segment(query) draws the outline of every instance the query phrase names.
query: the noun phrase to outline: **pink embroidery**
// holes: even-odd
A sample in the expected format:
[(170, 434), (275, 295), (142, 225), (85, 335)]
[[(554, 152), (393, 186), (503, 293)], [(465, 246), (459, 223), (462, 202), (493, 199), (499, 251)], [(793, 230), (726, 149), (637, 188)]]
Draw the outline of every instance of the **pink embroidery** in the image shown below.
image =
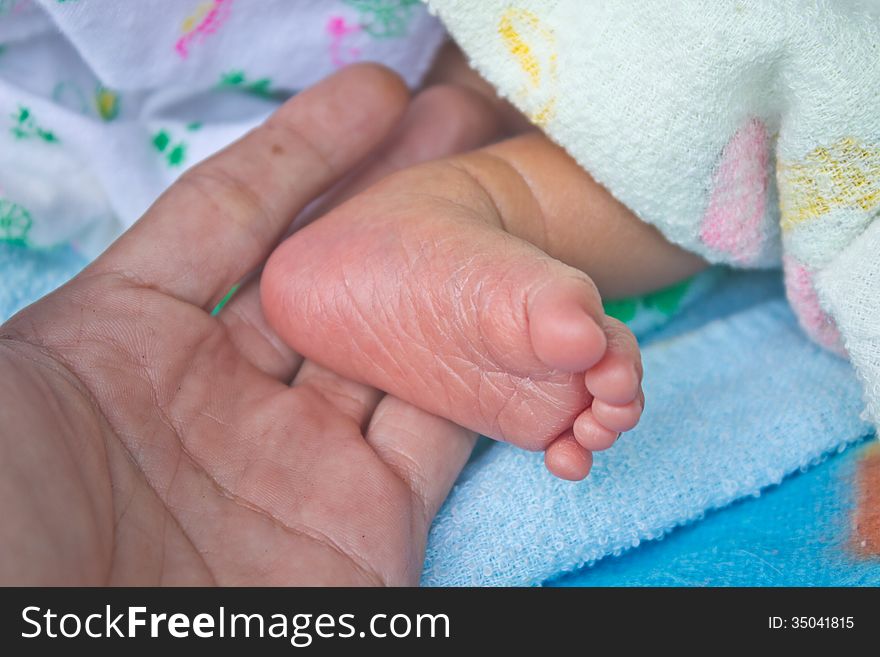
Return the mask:
[(25, 9), (29, 9), (32, 3), (32, 0), (22, 0), (17, 4), (13, 7), (12, 14), (17, 15), (23, 13)]
[(739, 129), (723, 150), (720, 162), (713, 178), (713, 188), (708, 206), (702, 222), (700, 237), (707, 246), (731, 256), (734, 262), (741, 264), (750, 264), (759, 256), (763, 242), (761, 223), (765, 212), (768, 185), (769, 137), (763, 123), (757, 119), (752, 119)]
[(330, 57), (332, 62), (335, 67), (342, 67), (355, 61), (362, 55), (360, 49), (353, 47), (345, 47), (344, 42), (352, 35), (360, 32), (362, 28), (359, 24), (349, 24), (343, 16), (335, 16), (330, 18), (327, 25), (326, 30), (331, 39), (330, 48)]
[(813, 274), (805, 267), (789, 256), (783, 256), (783, 263), (785, 275), (787, 298), (798, 317), (802, 326), (809, 336), (819, 344), (841, 355), (846, 356), (839, 331), (833, 320), (821, 307), (813, 282)]
[(187, 18), (184, 22), (182, 29), (184, 33), (175, 44), (175, 49), (182, 58), (187, 59), (190, 46), (203, 41), (209, 36), (216, 33), (229, 16), (232, 0), (210, 0), (199, 5), (193, 15)]

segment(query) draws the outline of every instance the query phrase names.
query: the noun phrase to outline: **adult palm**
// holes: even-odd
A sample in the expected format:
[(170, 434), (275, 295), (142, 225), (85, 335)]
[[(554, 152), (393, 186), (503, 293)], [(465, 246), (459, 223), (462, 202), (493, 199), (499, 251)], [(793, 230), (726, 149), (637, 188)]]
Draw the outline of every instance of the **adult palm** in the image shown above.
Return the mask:
[[(348, 381), (297, 356), (279, 341), (263, 321), (255, 280), (248, 281), (217, 317), (209, 312), (231, 286), (259, 267), (296, 213), (371, 154), (372, 168), (353, 177), (355, 188), (388, 169), (431, 154), (423, 136), (448, 98), (411, 104), (399, 79), (377, 66), (358, 66), (341, 72), (287, 103), (261, 127), (182, 177), (131, 230), (74, 280), (0, 326), (0, 504), (1, 580), (8, 583), (161, 584), (413, 584), (418, 581), (428, 526), (472, 447), (472, 434), (359, 383)], [(453, 131), (442, 148), (459, 148), (479, 139), (473, 131)], [(389, 144), (387, 134), (402, 121), (403, 126)]]

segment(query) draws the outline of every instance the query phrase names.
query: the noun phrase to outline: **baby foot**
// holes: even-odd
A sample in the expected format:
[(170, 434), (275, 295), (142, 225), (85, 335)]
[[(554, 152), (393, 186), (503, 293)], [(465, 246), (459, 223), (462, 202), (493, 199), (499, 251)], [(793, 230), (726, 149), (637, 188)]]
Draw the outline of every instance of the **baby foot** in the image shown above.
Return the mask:
[[(619, 434), (635, 426), (642, 409), (640, 356), (634, 336), (620, 323), (604, 315), (596, 287), (584, 273), (557, 261), (530, 244), (507, 233), (485, 218), (497, 212), (459, 170), (430, 164), (398, 174), (339, 207), (286, 240), (268, 260), (261, 283), (264, 314), (280, 336), (298, 352), (347, 377), (357, 379), (482, 434), (532, 450), (546, 450), (547, 468), (562, 478), (581, 479), (590, 471), (590, 451), (609, 448)], [(456, 201), (438, 196), (435, 189), (456, 191)]]

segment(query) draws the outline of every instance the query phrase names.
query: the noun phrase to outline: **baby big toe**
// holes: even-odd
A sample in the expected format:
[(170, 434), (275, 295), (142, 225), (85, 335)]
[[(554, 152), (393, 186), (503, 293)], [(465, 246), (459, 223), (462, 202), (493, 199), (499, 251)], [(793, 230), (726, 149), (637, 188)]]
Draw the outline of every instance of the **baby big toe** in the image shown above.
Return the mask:
[(548, 367), (568, 372), (581, 372), (591, 367), (601, 360), (606, 350), (607, 338), (598, 320), (602, 317), (601, 306), (595, 286), (587, 278), (558, 278), (535, 292), (528, 301), (528, 310), (530, 337), (535, 354)]

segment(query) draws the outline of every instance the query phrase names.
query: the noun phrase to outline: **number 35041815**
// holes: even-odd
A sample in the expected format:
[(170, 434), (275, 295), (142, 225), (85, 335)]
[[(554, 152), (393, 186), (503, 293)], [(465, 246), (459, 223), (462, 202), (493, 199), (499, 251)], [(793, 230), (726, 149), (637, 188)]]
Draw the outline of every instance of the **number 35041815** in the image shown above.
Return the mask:
[(770, 616), (768, 619), (768, 627), (771, 629), (850, 629), (854, 628), (854, 617), (848, 616), (826, 616), (822, 617), (806, 616), (794, 616), (786, 618), (777, 616)]

